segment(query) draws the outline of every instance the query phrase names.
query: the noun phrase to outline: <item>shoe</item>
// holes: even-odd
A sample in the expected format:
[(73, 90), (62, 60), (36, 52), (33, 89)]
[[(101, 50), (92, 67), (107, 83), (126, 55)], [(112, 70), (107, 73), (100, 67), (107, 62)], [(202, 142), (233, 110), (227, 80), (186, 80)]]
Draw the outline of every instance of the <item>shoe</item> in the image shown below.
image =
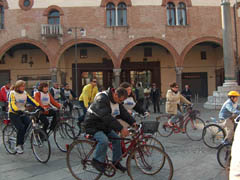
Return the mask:
[(127, 169), (126, 167), (122, 166), (120, 162), (119, 161), (116, 165), (113, 161), (113, 165), (117, 168), (115, 169), (118, 169), (122, 172), (124, 173)]
[(93, 158), (91, 163), (94, 168), (100, 172), (103, 173), (105, 172), (105, 167), (104, 163), (102, 163), (97, 160)]
[(15, 147), (16, 152), (19, 154), (23, 154), (23, 152), (24, 152), (22, 147), (23, 146), (19, 145)]

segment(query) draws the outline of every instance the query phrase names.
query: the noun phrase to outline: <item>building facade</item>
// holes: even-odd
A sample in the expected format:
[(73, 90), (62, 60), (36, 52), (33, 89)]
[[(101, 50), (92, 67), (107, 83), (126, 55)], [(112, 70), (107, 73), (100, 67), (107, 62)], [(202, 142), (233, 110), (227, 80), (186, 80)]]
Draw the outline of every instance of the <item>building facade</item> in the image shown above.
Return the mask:
[[(0, 0), (0, 82), (4, 83), (8, 79), (14, 82), (18, 79), (26, 80), (29, 89), (39, 81), (56, 81), (60, 83), (69, 83), (79, 94), (83, 85), (93, 76), (97, 78), (99, 86), (103, 89), (123, 81), (127, 81), (132, 83), (141, 82), (146, 86), (154, 82), (160, 87), (164, 97), (171, 82), (176, 81), (182, 86), (189, 83), (195, 95), (206, 97), (212, 93), (218, 85), (222, 84), (224, 79), (221, 14), (221, 0), (206, 1), (198, 0), (71, 0), (53, 0), (49, 1), (33, 0)], [(234, 0), (232, 0), (232, 26), (236, 32), (232, 38), (234, 47), (238, 46), (239, 40), (236, 35), (240, 33), (240, 9), (235, 10)], [(236, 60), (236, 69), (240, 63)], [(237, 60), (238, 55), (234, 48)]]

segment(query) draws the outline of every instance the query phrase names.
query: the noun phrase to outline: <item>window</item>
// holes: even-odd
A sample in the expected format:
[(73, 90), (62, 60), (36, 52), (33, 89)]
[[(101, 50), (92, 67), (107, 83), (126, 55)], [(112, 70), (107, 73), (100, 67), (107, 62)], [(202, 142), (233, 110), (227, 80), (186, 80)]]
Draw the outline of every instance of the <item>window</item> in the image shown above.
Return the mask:
[(48, 15), (48, 24), (60, 24), (60, 16), (59, 11), (55, 10), (52, 10)]
[(29, 7), (31, 4), (30, 0), (24, 0), (23, 6), (24, 5), (25, 7)]
[(34, 0), (19, 0), (19, 5), (21, 9), (26, 11), (31, 9), (34, 3)]
[(2, 6), (0, 6), (0, 29), (4, 29), (4, 7)]
[(88, 57), (87, 54), (87, 49), (80, 49), (80, 58), (87, 58)]
[(167, 21), (168, 25), (173, 26), (177, 25), (176, 24), (176, 18), (175, 7), (174, 3), (170, 2), (167, 4)]
[(185, 3), (181, 2), (178, 4), (178, 11), (177, 9), (178, 15), (178, 25), (183, 25), (183, 26), (187, 25), (187, 18), (186, 11), (186, 7)]
[(116, 18), (115, 5), (112, 3), (108, 3), (106, 8), (107, 12), (107, 26), (116, 26)]
[(152, 48), (144, 48), (144, 57), (152, 57)]
[(118, 19), (118, 26), (127, 26), (127, 11), (126, 4), (124, 3), (120, 3), (119, 2), (117, 11)]
[(201, 51), (200, 56), (201, 54), (201, 60), (206, 60), (207, 58), (207, 56), (206, 51)]

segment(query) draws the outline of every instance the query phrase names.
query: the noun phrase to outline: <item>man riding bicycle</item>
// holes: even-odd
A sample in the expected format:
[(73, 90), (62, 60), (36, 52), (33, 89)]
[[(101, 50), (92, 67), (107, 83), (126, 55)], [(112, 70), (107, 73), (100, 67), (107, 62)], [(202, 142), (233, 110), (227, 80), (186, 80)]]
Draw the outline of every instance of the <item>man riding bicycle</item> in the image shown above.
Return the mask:
[(115, 167), (123, 172), (126, 171), (126, 167), (124, 167), (119, 163), (115, 164), (120, 158), (122, 154), (120, 139), (110, 139), (113, 138), (120, 138), (116, 132), (120, 132), (122, 136), (126, 136), (129, 134), (128, 129), (123, 127), (116, 118), (118, 116), (129, 124), (131, 125), (135, 125), (135, 121), (132, 117), (123, 106), (122, 103), (128, 96), (127, 92), (124, 88), (120, 87), (116, 89), (110, 88), (106, 91), (101, 92), (97, 94), (92, 103), (87, 111), (85, 118), (85, 125), (86, 133), (93, 135), (96, 141), (98, 142), (92, 162), (92, 166), (101, 172), (105, 172), (105, 164), (104, 164), (106, 156), (109, 140), (112, 142), (113, 149), (113, 156), (112, 160)]
[(219, 118), (224, 121), (222, 125), (225, 130), (226, 130), (226, 134), (225, 141), (232, 142), (232, 141), (234, 134), (234, 123), (233, 121), (236, 116), (236, 115), (240, 114), (240, 107), (237, 102), (238, 102), (238, 98), (240, 95), (237, 91), (230, 91), (228, 94), (229, 99), (225, 101), (225, 102), (222, 107), (219, 113)]

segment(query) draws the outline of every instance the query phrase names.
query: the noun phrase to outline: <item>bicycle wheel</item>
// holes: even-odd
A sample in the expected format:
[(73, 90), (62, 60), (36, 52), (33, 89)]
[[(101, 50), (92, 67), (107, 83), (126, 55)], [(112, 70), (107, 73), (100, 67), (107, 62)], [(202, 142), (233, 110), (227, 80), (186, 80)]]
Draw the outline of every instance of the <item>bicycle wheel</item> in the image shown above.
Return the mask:
[(215, 149), (219, 148), (219, 147), (222, 143), (224, 140), (225, 136), (225, 132), (222, 127), (216, 124), (210, 124), (206, 126), (205, 126), (203, 130), (202, 137), (204, 144), (210, 148), (214, 148)]
[(71, 126), (73, 130), (76, 137), (80, 136), (81, 132), (81, 127), (79, 123), (77, 122), (79, 121), (78, 118), (77, 119), (74, 115), (72, 118), (70, 118), (67, 120), (69, 125)]
[(172, 128), (168, 125), (168, 120), (169, 120), (168, 116), (163, 116), (155, 118), (158, 120), (156, 121), (160, 121), (158, 129), (158, 134), (163, 137), (167, 137), (171, 135), (173, 132)]
[(231, 150), (232, 144), (224, 144), (220, 146), (217, 153), (217, 160), (220, 166), (224, 168), (230, 167), (231, 154)]
[(66, 144), (67, 146), (67, 144), (71, 144), (73, 140), (75, 137), (75, 135), (73, 131), (71, 126), (67, 123), (63, 122), (64, 123), (59, 123), (54, 130), (54, 141), (56, 144), (59, 150), (63, 152), (67, 152)]
[(167, 154), (158, 147), (150, 145), (144, 144), (146, 145), (140, 145), (134, 149), (132, 153), (128, 156), (127, 160), (127, 164), (128, 174), (129, 175), (131, 179), (140, 179), (138, 178), (144, 179), (146, 174), (146, 176), (147, 180), (156, 179), (167, 180), (171, 180), (173, 175), (173, 165), (171, 160)]
[(6, 150), (9, 154), (16, 154), (15, 146), (16, 147), (17, 132), (13, 125), (9, 125), (5, 126), (2, 133), (3, 133), (2, 139), (3, 137), (3, 143)]
[(31, 132), (31, 137), (30, 141), (32, 150), (35, 157), (39, 162), (43, 163), (47, 163), (50, 157), (51, 153), (51, 148), (50, 143), (48, 137), (45, 132), (41, 129), (35, 129), (37, 130), (33, 130), (32, 134)]
[(66, 156), (67, 166), (68, 168), (73, 177), (78, 180), (96, 180), (100, 178), (102, 174), (95, 169), (91, 164), (91, 161), (93, 157), (93, 147), (94, 143), (93, 141), (85, 140), (75, 140), (69, 147), (68, 151), (67, 152), (67, 158)]
[(194, 119), (192, 118), (187, 121), (189, 122), (186, 122), (185, 127), (186, 134), (188, 137), (190, 139), (194, 141), (200, 141), (202, 138), (202, 134), (205, 124), (203, 120), (198, 117), (197, 117)]
[(141, 144), (146, 144), (156, 146), (160, 148), (160, 149), (164, 151), (164, 147), (160, 141), (156, 138), (150, 135), (145, 135), (143, 138), (143, 143)]

